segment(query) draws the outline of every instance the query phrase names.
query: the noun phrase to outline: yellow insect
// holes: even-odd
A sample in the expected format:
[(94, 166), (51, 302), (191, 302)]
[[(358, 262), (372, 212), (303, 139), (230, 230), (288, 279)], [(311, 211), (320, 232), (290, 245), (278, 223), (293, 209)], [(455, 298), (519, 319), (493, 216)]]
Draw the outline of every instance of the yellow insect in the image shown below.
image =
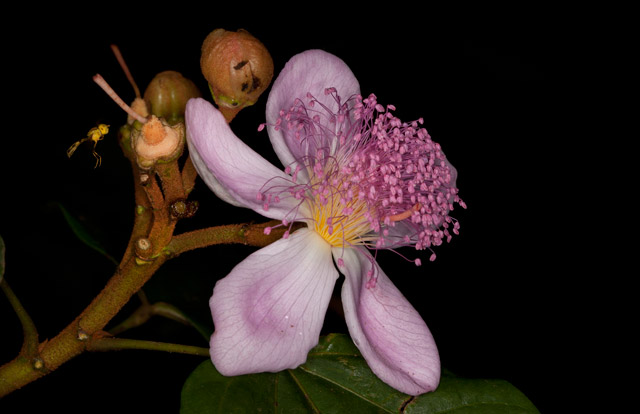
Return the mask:
[(93, 152), (92, 152), (96, 159), (96, 164), (94, 168), (97, 168), (101, 163), (101, 158), (95, 150), (98, 141), (102, 140), (104, 136), (109, 132), (109, 125), (103, 124), (99, 124), (98, 126), (90, 129), (86, 137), (74, 143), (67, 151), (68, 157), (71, 157), (80, 144), (86, 141), (93, 141), (94, 143)]

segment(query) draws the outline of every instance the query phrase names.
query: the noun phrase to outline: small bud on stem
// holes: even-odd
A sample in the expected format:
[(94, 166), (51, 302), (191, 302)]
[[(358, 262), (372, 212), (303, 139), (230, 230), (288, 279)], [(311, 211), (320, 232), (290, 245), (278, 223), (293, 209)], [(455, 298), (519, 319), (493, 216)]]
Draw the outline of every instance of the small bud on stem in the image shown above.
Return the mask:
[(180, 219), (192, 217), (196, 212), (198, 208), (198, 202), (196, 201), (178, 200), (169, 206), (169, 210), (172, 218), (176, 219)]
[(138, 258), (143, 260), (147, 260), (151, 257), (153, 250), (153, 246), (151, 241), (147, 238), (143, 238), (136, 239), (135, 248), (135, 253)]
[(89, 338), (89, 334), (83, 330), (81, 329), (79, 329), (77, 333), (77, 339), (80, 341), (87, 341)]

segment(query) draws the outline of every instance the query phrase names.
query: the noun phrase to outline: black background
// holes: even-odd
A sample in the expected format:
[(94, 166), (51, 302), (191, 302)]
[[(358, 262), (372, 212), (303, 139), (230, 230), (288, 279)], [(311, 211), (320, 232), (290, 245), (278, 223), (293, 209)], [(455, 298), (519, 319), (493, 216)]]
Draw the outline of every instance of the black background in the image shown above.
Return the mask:
[[(64, 151), (99, 121), (116, 126), (124, 122), (125, 115), (90, 79), (98, 71), (127, 102), (135, 97), (108, 46), (118, 44), (141, 90), (160, 70), (176, 70), (195, 81), (205, 97), (209, 98), (199, 67), (199, 51), (203, 38), (215, 28), (246, 29), (261, 40), (273, 55), (276, 75), (290, 56), (310, 48), (322, 48), (343, 58), (360, 80), (362, 94), (375, 93), (382, 104), (394, 104), (402, 121), (424, 117), (425, 126), (458, 170), (460, 194), (469, 208), (452, 212), (461, 224), (461, 235), (436, 250), (438, 260), (429, 263), (427, 253), (419, 269), (390, 252), (380, 252), (381, 266), (422, 315), (436, 338), (444, 367), (463, 377), (506, 379), (525, 393), (543, 413), (556, 411), (564, 359), (572, 351), (565, 341), (571, 334), (578, 311), (562, 309), (577, 265), (567, 248), (572, 222), (562, 201), (571, 177), (564, 172), (566, 136), (557, 122), (566, 97), (563, 87), (566, 39), (557, 31), (558, 21), (526, 11), (488, 12), (461, 21), (458, 14), (431, 14), (406, 8), (342, 14), (326, 10), (290, 10), (268, 15), (251, 7), (235, 10), (194, 9), (189, 11), (73, 10), (58, 18), (20, 19), (19, 27), (5, 34), (5, 118), (11, 134), (3, 134), (0, 232), (6, 244), (7, 278), (38, 326), (41, 341), (52, 337), (69, 323), (103, 287), (114, 269), (110, 263), (78, 241), (53, 203), (58, 201), (83, 222), (116, 258), (127, 244), (134, 211), (131, 174), (117, 144), (115, 130), (97, 145), (103, 165), (95, 170), (89, 143), (68, 160)], [(0, 400), (0, 412), (14, 412), (4, 407), (54, 408), (125, 412), (178, 412), (181, 384), (203, 358), (139, 351), (80, 355), (51, 374)], [(242, 245), (192, 251), (166, 264), (148, 286), (150, 296), (164, 299), (158, 285), (168, 285), (177, 304), (197, 315), (208, 315), (207, 299), (215, 282), (254, 249)], [(195, 217), (179, 225), (178, 231), (220, 224), (262, 220), (256, 213), (234, 208), (218, 201), (199, 180), (192, 197), (202, 205)], [(241, 112), (231, 125), (237, 135), (276, 164), (265, 132), (256, 132), (263, 120), (267, 91), (256, 105)], [(197, 334), (173, 322), (156, 319), (126, 336), (207, 346)], [(20, 326), (6, 300), (0, 297), (0, 364), (13, 358), (21, 346)], [(337, 306), (329, 311), (324, 332), (346, 331)], [(136, 298), (123, 314), (135, 308)]]

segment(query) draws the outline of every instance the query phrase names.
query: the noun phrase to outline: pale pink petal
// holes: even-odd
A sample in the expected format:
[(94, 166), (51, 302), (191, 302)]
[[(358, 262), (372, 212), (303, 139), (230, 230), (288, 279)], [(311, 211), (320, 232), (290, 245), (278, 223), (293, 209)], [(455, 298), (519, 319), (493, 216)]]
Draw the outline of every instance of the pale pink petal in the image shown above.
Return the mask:
[(261, 192), (268, 187), (282, 185), (291, 185), (291, 178), (282, 171), (274, 166), (235, 136), (222, 115), (213, 105), (201, 98), (195, 98), (188, 101), (185, 116), (188, 146), (195, 167), (201, 177), (220, 198), (234, 205), (250, 208), (264, 216), (282, 220), (296, 208), (299, 202), (291, 197), (284, 197), (279, 202), (271, 201), (266, 210), (264, 207), (265, 201), (260, 198)]
[(297, 99), (301, 99), (306, 105), (310, 99), (306, 97), (309, 92), (320, 102), (313, 106), (315, 110), (322, 111), (320, 103), (329, 108), (332, 112), (337, 113), (338, 106), (332, 95), (325, 95), (325, 89), (333, 87), (344, 100), (359, 93), (359, 83), (349, 67), (340, 58), (321, 50), (308, 50), (292, 57), (287, 63), (276, 79), (269, 95), (266, 108), (266, 115), (269, 135), (276, 154), (285, 166), (295, 167), (295, 161), (307, 155), (307, 148), (296, 138), (294, 133), (287, 129), (284, 122), (281, 128), (274, 128), (281, 110), (287, 112)]
[(380, 247), (387, 249), (392, 249), (410, 244), (414, 244), (417, 240), (416, 233), (421, 230), (420, 227), (412, 223), (410, 218), (407, 219), (391, 223), (387, 226), (384, 226), (381, 235), (385, 243)]
[(217, 282), (210, 303), (215, 329), (210, 341), (210, 350), (212, 361), (220, 373), (227, 376), (264, 372), (274, 372), (295, 368), (306, 361), (308, 351), (317, 344), (327, 307), (338, 275), (331, 257), (331, 247), (316, 232), (301, 228), (286, 239), (281, 239), (255, 252), (234, 268), (228, 276)]
[[(347, 325), (352, 338), (372, 370), (378, 377), (393, 388), (410, 395), (418, 395), (436, 389), (439, 383), (440, 373), (440, 360), (434, 340), (427, 326), (419, 314), (393, 284), (377, 264), (368, 255), (355, 249), (334, 250), (334, 255), (343, 259), (345, 265), (338, 268), (346, 277), (342, 290), (342, 297)], [(367, 287), (369, 269), (373, 270), (376, 281), (375, 286)]]
[(238, 207), (247, 207), (246, 205), (235, 199), (217, 179), (207, 167), (205, 162), (201, 159), (197, 150), (189, 139), (187, 143), (189, 150), (189, 154), (194, 165), (199, 175), (207, 185), (219, 198), (228, 203)]

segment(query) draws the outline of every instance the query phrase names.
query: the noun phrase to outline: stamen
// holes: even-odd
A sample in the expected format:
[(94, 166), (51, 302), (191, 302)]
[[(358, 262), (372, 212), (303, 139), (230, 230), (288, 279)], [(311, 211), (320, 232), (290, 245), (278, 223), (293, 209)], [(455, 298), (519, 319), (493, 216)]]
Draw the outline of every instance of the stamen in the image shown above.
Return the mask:
[[(289, 212), (283, 222), (284, 226), (295, 221), (304, 221), (334, 247), (348, 248), (389, 249), (410, 245), (418, 250), (429, 249), (432, 253), (430, 260), (436, 259), (430, 246), (438, 246), (459, 232), (459, 223), (448, 215), (455, 203), (465, 207), (452, 180), (452, 172), (439, 145), (432, 141), (427, 131), (421, 127), (423, 119), (404, 124), (390, 112), (396, 109), (393, 105), (381, 106), (373, 94), (364, 99), (360, 96), (353, 96), (343, 101), (335, 88), (325, 88), (323, 99), (318, 99), (308, 92), (306, 103), (297, 98), (291, 107), (282, 109), (277, 120), (270, 125), (298, 145), (304, 154), (284, 171), (292, 177), (281, 183), (270, 179), (261, 189), (256, 198), (264, 202), (265, 211), (272, 201), (276, 203), (287, 196), (300, 200)], [(377, 279), (371, 271), (367, 287), (374, 287)], [(338, 266), (344, 266), (344, 260), (337, 259)], [(421, 259), (409, 260), (420, 266)]]

